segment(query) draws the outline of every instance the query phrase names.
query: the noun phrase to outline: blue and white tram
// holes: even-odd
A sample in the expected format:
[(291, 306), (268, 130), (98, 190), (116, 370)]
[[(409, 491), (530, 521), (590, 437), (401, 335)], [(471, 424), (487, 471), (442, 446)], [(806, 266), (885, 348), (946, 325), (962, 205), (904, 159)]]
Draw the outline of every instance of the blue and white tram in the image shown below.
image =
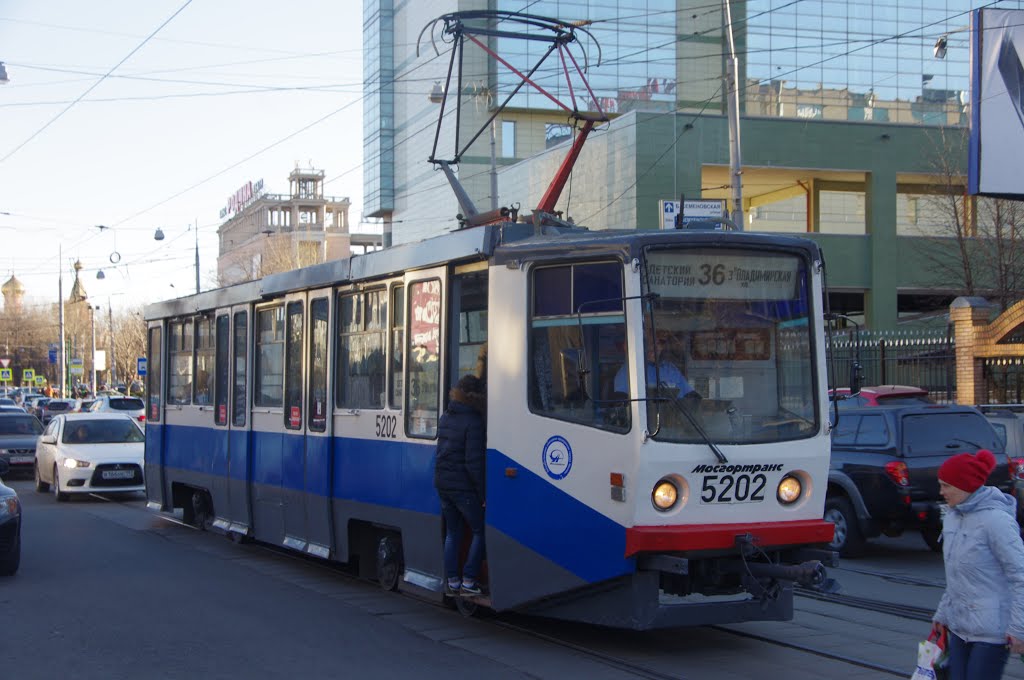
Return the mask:
[[(509, 224), (480, 227), (153, 305), (147, 309), (149, 353), (146, 483), (150, 505), (164, 511), (183, 508), (186, 521), (351, 564), (383, 585), (442, 601), (442, 522), (432, 477), (436, 427), (449, 387), (486, 357), (487, 411), (486, 606), (633, 629), (792, 617), (792, 583), (820, 579), (833, 526), (822, 519), (829, 458), (823, 322), (823, 259), (815, 243), (802, 239), (734, 232), (595, 232)], [(696, 394), (665, 383), (646, 360), (657, 352), (680, 368)]]

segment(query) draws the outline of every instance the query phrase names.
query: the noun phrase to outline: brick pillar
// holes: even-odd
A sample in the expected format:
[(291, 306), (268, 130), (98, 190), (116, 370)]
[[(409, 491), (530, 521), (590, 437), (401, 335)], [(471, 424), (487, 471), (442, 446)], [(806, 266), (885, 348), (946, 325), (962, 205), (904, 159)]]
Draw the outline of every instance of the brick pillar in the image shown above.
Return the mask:
[(989, 323), (991, 306), (985, 299), (977, 297), (958, 297), (950, 305), (950, 317), (954, 325), (956, 361), (956, 375), (957, 403), (967, 405), (979, 404), (984, 398), (984, 388), (982, 362), (975, 357), (981, 345), (982, 331)]

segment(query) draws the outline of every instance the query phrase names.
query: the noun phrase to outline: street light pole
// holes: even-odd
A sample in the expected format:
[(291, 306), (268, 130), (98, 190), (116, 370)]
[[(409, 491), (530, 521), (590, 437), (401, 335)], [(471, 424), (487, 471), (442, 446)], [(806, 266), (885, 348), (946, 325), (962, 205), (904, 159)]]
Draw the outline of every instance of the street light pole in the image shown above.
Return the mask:
[(59, 358), (58, 381), (60, 392), (57, 396), (66, 396), (67, 392), (66, 377), (66, 360), (65, 327), (65, 314), (63, 294), (63, 278), (62, 274), (63, 268), (62, 249), (62, 245), (59, 245), (59, 262), (58, 295), (59, 317)]
[(92, 395), (95, 396), (97, 390), (96, 373), (96, 345), (95, 322), (95, 310), (100, 308), (97, 305), (94, 309), (93, 305), (89, 304), (91, 327), (92, 353), (91, 366), (91, 387)]
[(194, 225), (195, 235), (195, 280), (196, 294), (200, 294), (200, 263), (199, 258), (198, 235), (198, 221), (197, 219)]
[(744, 230), (744, 221), (742, 191), (742, 169), (740, 133), (738, 70), (738, 59), (736, 55), (731, 14), (730, 0), (723, 0), (723, 28), (726, 34), (728, 53), (726, 60), (727, 104), (729, 138), (731, 202), (730, 216), (737, 229)]
[(117, 389), (115, 356), (114, 351), (114, 329), (112, 317), (112, 308), (110, 304), (110, 299), (108, 296), (108, 331), (110, 360), (109, 375), (110, 377), (111, 389)]

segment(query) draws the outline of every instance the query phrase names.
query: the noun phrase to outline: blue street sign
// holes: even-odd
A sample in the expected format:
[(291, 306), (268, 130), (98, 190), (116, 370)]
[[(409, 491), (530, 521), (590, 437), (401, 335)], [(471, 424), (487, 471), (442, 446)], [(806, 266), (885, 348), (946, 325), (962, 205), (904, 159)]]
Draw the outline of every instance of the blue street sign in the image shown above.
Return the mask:
[(57, 349), (49, 349), (48, 354), (48, 360), (50, 364), (56, 364), (57, 360)]
[(147, 373), (147, 357), (137, 357), (137, 374), (140, 376), (145, 376)]

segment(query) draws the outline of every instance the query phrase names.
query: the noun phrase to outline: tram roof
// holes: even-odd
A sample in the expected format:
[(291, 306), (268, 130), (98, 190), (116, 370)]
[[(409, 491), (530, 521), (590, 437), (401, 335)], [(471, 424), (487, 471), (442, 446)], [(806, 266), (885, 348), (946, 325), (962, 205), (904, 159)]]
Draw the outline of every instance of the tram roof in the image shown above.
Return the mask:
[(403, 244), (372, 252), (270, 275), (260, 279), (148, 305), (144, 313), (147, 320), (185, 315), (273, 298), (292, 292), (372, 279), (453, 262), (494, 259), (497, 264), (515, 261), (530, 253), (547, 257), (578, 256), (589, 251), (606, 254), (610, 251), (619, 251), (624, 257), (635, 256), (643, 246), (676, 243), (683, 232), (688, 243), (706, 245), (710, 247), (743, 244), (765, 247), (796, 248), (818, 255), (818, 244), (807, 239), (793, 236), (744, 232), (695, 231), (609, 230), (592, 231), (581, 228), (544, 227), (538, 235), (531, 224), (507, 223), (465, 229), (416, 242)]

